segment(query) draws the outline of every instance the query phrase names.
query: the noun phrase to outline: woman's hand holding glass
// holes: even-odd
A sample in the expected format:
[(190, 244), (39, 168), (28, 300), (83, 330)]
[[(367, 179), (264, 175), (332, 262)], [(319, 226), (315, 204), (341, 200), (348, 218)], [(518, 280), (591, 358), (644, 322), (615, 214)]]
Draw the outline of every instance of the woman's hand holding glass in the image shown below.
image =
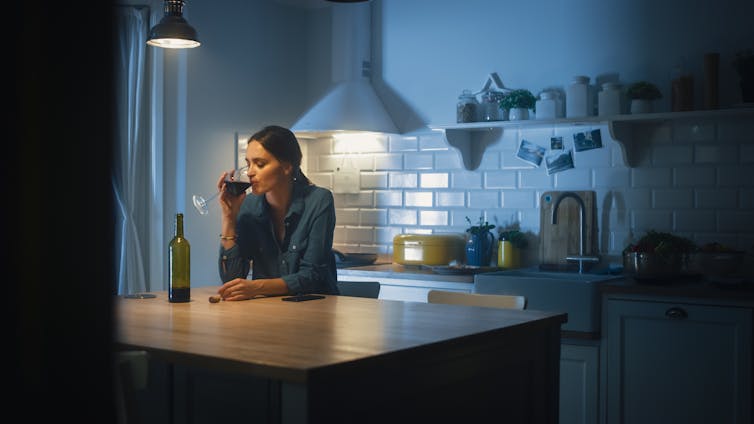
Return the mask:
[(245, 197), (246, 191), (251, 185), (247, 172), (249, 167), (247, 166), (223, 173), (217, 183), (218, 191), (214, 195), (207, 199), (200, 195), (196, 194), (193, 195), (193, 203), (198, 212), (202, 215), (207, 215), (209, 212), (209, 202), (219, 195), (221, 195), (219, 201), (225, 211), (226, 208), (233, 208), (234, 205), (239, 206)]

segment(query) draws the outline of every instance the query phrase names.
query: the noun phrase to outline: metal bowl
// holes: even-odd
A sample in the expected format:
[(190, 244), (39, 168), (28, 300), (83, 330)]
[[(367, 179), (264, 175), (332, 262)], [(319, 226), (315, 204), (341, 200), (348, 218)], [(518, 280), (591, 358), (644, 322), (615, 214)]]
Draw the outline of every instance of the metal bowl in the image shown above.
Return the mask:
[(686, 274), (690, 272), (690, 254), (686, 253), (676, 253), (664, 254), (641, 252), (627, 252), (623, 254), (624, 272), (642, 278), (653, 278), (674, 277)]

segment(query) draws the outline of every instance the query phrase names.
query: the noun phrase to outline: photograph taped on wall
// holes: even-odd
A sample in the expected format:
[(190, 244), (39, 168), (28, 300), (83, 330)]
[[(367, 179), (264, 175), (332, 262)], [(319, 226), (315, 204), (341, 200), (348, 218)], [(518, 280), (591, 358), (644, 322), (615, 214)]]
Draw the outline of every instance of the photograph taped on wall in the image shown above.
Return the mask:
[(591, 130), (591, 131), (576, 133), (573, 135), (574, 139), (574, 146), (576, 152), (584, 151), (603, 147), (601, 137), (601, 129)]
[(550, 154), (545, 158), (547, 173), (549, 175), (556, 173), (561, 172), (565, 170), (574, 168), (573, 157), (571, 149), (569, 149), (564, 152), (559, 152)]
[(564, 148), (563, 143), (563, 138), (560, 136), (555, 136), (550, 138), (550, 145), (551, 145), (550, 149), (553, 150), (561, 150)]
[(524, 161), (533, 165), (537, 167), (540, 166), (546, 150), (545, 148), (538, 145), (530, 142), (524, 139), (522, 139), (521, 143), (517, 152), (516, 156)]

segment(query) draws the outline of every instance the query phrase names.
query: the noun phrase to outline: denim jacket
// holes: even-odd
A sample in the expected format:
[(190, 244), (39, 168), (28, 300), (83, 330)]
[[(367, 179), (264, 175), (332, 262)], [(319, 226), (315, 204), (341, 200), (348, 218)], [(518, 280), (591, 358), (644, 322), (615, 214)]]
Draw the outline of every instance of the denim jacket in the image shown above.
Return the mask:
[(220, 246), (219, 259), (219, 272), (223, 283), (236, 278), (248, 278), (250, 265), (253, 279), (283, 278), (291, 294), (309, 293), (338, 294), (336, 265), (332, 249), (335, 220), (335, 211), (332, 193), (327, 189), (303, 183), (296, 183), (293, 190), (291, 205), (284, 219), (285, 237), (281, 245), (276, 238), (268, 204), (264, 195), (248, 195), (241, 206), (236, 225), (236, 245), (227, 250)]

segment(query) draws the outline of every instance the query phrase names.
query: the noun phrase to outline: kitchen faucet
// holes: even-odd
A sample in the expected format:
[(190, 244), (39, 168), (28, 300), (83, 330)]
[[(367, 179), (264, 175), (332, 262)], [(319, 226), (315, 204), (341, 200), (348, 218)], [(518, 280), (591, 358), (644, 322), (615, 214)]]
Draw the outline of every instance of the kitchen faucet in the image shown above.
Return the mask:
[(557, 224), (558, 209), (561, 202), (566, 198), (573, 198), (578, 203), (579, 209), (579, 256), (566, 256), (566, 261), (578, 261), (579, 267), (579, 274), (583, 273), (583, 262), (598, 262), (600, 257), (592, 256), (585, 256), (586, 244), (586, 216), (585, 205), (580, 196), (573, 192), (564, 192), (555, 200), (552, 211), (552, 224), (555, 225)]

